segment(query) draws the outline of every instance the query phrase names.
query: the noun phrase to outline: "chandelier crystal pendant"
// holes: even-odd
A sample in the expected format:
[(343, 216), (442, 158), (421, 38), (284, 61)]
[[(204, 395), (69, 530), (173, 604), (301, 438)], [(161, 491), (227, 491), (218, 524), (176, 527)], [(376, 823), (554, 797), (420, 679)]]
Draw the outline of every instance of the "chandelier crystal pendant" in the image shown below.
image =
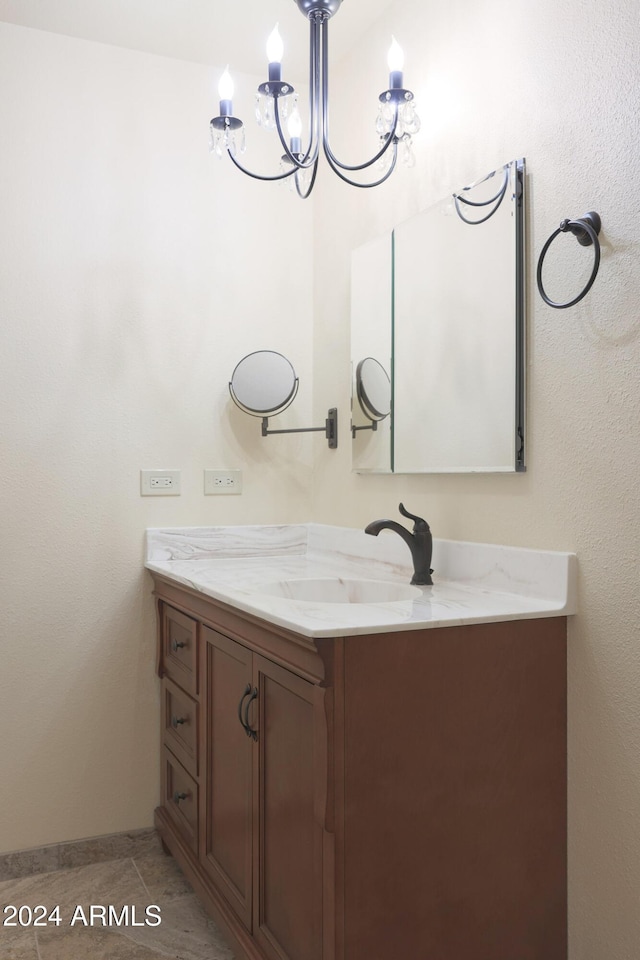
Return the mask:
[[(389, 87), (379, 95), (379, 106), (375, 129), (380, 141), (380, 149), (367, 161), (353, 166), (341, 162), (332, 151), (329, 140), (328, 82), (328, 21), (338, 11), (342, 0), (293, 0), (310, 23), (309, 122), (307, 145), (303, 146), (301, 117), (298, 107), (298, 96), (292, 85), (282, 80), (283, 45), (277, 25), (267, 41), (268, 80), (260, 85), (256, 97), (256, 119), (259, 126), (276, 131), (283, 151), (279, 173), (270, 176), (258, 174), (246, 168), (237, 158), (245, 151), (245, 130), (243, 121), (233, 115), (233, 83), (227, 66), (219, 82), (220, 114), (210, 121), (210, 150), (220, 157), (226, 152), (237, 168), (252, 178), (264, 181), (284, 181), (290, 178), (302, 200), (309, 196), (314, 186), (321, 149), (335, 174), (350, 185), (363, 188), (375, 187), (387, 180), (395, 168), (401, 143), (404, 163), (413, 167), (412, 137), (421, 127), (415, 108), (413, 92), (403, 87), (403, 53), (394, 38), (388, 55)], [(364, 182), (350, 176), (370, 168), (375, 164), (380, 164), (375, 179)]]

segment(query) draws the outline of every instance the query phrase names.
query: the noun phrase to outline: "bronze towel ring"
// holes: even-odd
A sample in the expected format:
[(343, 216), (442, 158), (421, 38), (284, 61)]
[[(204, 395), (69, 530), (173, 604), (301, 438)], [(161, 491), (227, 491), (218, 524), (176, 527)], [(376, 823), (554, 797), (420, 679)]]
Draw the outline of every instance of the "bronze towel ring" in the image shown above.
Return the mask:
[[(581, 218), (574, 220), (564, 219), (543, 246), (539, 259), (537, 269), (537, 287), (542, 298), (549, 306), (559, 309), (567, 308), (576, 304), (587, 294), (594, 282), (599, 269), (600, 259), (600, 245), (598, 237), (601, 227), (601, 218), (596, 212), (590, 211)], [(589, 280), (578, 296), (566, 303), (556, 303), (549, 298), (544, 289), (542, 281), (542, 269), (545, 256), (553, 240), (561, 233), (572, 232), (582, 246), (594, 246), (594, 264)]]

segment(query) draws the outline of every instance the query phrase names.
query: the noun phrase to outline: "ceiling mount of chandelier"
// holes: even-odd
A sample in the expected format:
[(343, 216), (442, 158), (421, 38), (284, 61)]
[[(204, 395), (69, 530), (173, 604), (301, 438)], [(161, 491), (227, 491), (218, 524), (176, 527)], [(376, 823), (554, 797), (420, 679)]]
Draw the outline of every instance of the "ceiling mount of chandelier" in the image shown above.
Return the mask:
[[(282, 152), (279, 173), (264, 176), (247, 169), (237, 158), (245, 149), (245, 131), (243, 121), (233, 115), (233, 84), (227, 67), (219, 82), (220, 114), (210, 121), (211, 150), (220, 157), (226, 151), (237, 168), (254, 179), (266, 181), (289, 181), (303, 200), (309, 196), (314, 185), (321, 150), (335, 174), (351, 186), (366, 188), (377, 186), (389, 178), (397, 163), (399, 145), (402, 144), (404, 162), (411, 167), (414, 163), (411, 136), (420, 129), (420, 121), (415, 109), (413, 92), (403, 87), (403, 53), (393, 38), (388, 58), (389, 88), (380, 94), (376, 130), (380, 143), (378, 151), (367, 162), (351, 165), (341, 162), (332, 151), (329, 140), (328, 93), (328, 20), (339, 10), (342, 0), (293, 0), (310, 23), (310, 47), (308, 132), (305, 146), (302, 137), (302, 120), (298, 107), (298, 96), (293, 86), (282, 80), (283, 45), (276, 25), (267, 43), (268, 80), (261, 84), (256, 95), (256, 119), (259, 125), (277, 132)], [(352, 176), (370, 168), (376, 164), (379, 168), (370, 180), (363, 181)]]

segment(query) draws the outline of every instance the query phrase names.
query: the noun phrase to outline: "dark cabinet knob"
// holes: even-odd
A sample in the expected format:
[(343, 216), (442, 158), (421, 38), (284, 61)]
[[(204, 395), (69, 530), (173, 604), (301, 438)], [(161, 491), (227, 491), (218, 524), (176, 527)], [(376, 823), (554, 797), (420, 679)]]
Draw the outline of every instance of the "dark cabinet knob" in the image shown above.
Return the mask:
[(171, 644), (171, 649), (175, 654), (178, 650), (187, 646), (187, 643), (184, 641), (179, 641), (174, 639)]
[(177, 729), (178, 726), (183, 724), (187, 722), (188, 718), (172, 716), (171, 722), (173, 729)]
[(173, 800), (177, 805), (183, 800), (187, 799), (189, 795), (188, 793), (180, 792), (175, 792), (173, 795)]

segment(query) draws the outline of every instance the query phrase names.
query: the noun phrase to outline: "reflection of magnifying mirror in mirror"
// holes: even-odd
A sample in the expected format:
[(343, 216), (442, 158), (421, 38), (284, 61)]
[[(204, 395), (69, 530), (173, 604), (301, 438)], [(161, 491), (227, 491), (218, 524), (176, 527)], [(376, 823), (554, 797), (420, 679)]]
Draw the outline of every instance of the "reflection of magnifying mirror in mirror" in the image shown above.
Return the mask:
[(251, 415), (263, 417), (280, 413), (290, 405), (297, 393), (299, 382), (292, 365), (288, 359), (276, 351), (260, 350), (246, 356), (235, 366), (229, 386), (232, 399), (245, 412)]
[(323, 432), (331, 449), (337, 448), (338, 438), (337, 408), (330, 408), (324, 427), (294, 428), (273, 430), (269, 429), (269, 417), (281, 413), (292, 403), (298, 391), (299, 381), (292, 365), (288, 359), (278, 352), (266, 350), (260, 350), (247, 355), (236, 365), (229, 383), (229, 391), (234, 402), (243, 412), (262, 418), (262, 437), (273, 434)]
[(359, 362), (356, 369), (356, 390), (359, 403), (366, 417), (375, 423), (389, 416), (391, 408), (391, 385), (389, 376), (380, 362), (372, 357), (367, 357)]

